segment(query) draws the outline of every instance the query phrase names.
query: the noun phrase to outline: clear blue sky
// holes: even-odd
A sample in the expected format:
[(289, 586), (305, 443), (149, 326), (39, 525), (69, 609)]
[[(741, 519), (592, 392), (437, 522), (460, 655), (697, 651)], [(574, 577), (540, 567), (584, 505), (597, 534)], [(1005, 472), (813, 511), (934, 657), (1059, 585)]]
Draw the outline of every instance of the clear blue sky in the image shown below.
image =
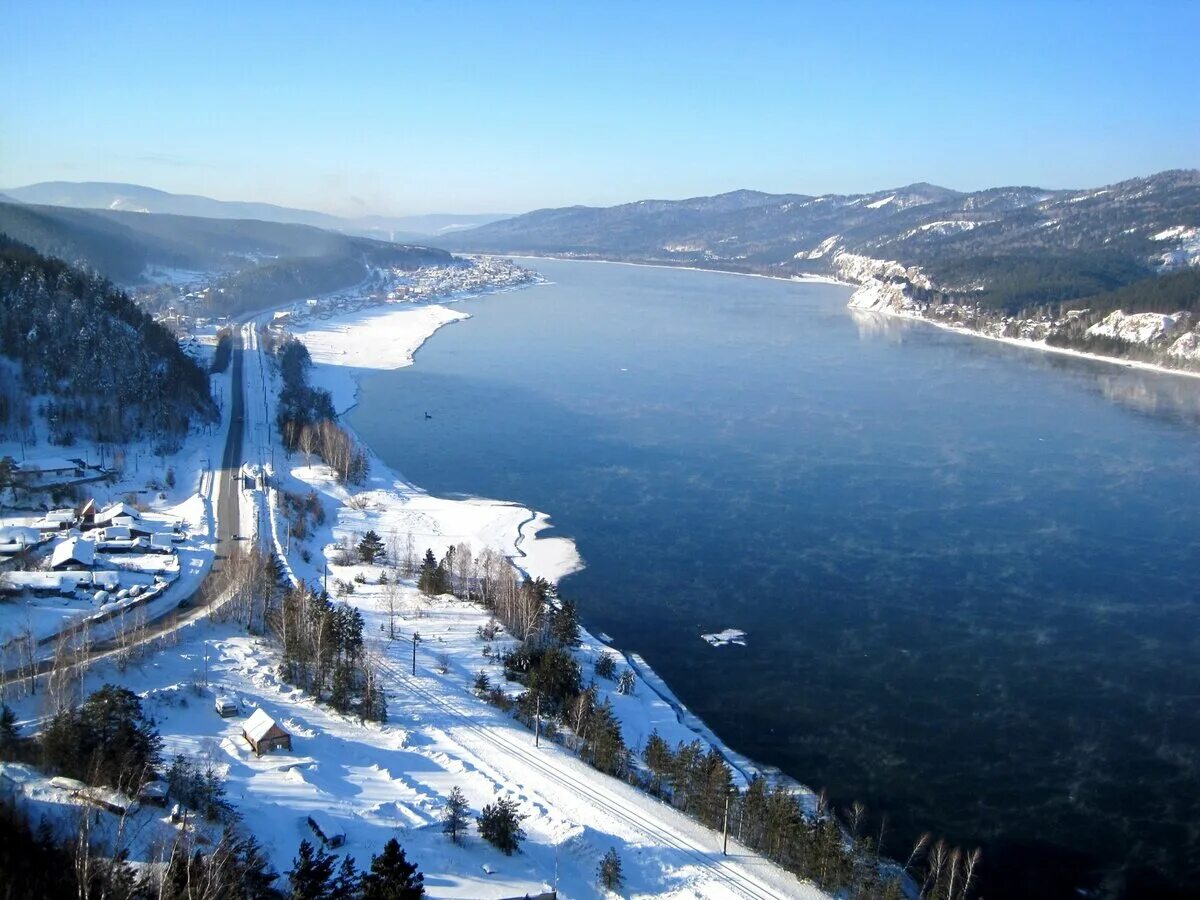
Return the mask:
[(0, 187), (56, 179), (127, 181), (223, 198), (262, 200), (347, 214), (498, 211), (708, 194), (742, 187), (807, 193), (867, 191), (922, 180), (964, 189), (1016, 183), (1058, 187), (1095, 185), (1167, 168), (1200, 166), (1200, 118), (1195, 101), (1200, 2), (805, 3), (343, 2), (136, 3), (5, 0), (0, 11), (5, 41), (0, 57)]

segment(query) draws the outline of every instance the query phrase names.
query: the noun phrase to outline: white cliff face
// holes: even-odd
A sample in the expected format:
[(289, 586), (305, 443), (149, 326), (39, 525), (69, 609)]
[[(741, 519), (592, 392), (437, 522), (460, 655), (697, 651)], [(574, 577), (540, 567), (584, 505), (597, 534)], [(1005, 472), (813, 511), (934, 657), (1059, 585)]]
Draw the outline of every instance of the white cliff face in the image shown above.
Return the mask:
[(916, 267), (905, 267), (898, 262), (883, 260), (839, 251), (833, 255), (832, 263), (841, 280), (859, 284), (849, 302), (851, 308), (913, 316), (920, 316), (925, 306), (910, 295), (911, 287), (927, 289), (932, 286), (928, 278)]
[(1190, 362), (1200, 361), (1200, 335), (1190, 331), (1179, 336), (1172, 344), (1168, 351), (1168, 356)]
[(1155, 343), (1174, 332), (1180, 318), (1179, 314), (1171, 315), (1152, 313), (1126, 314), (1119, 310), (1110, 314), (1087, 330), (1088, 336), (1094, 336), (1114, 338), (1132, 343), (1145, 344)]
[[(941, 326), (964, 330), (992, 338), (1019, 341), (1046, 347), (1049, 339), (1087, 314), (1089, 310), (1069, 310), (1059, 319), (1043, 316), (1024, 318), (991, 314), (972, 304), (950, 303), (935, 304), (913, 295), (934, 288), (930, 279), (917, 267), (845, 252), (839, 249), (832, 255), (831, 263), (840, 280), (858, 284), (847, 305), (852, 309), (926, 320)], [(1116, 310), (1086, 330), (1086, 336), (1108, 338), (1147, 348), (1132, 355), (1133, 359), (1174, 369), (1200, 369), (1200, 320), (1186, 312), (1126, 314)], [(1117, 351), (1111, 355), (1128, 359), (1129, 354)]]

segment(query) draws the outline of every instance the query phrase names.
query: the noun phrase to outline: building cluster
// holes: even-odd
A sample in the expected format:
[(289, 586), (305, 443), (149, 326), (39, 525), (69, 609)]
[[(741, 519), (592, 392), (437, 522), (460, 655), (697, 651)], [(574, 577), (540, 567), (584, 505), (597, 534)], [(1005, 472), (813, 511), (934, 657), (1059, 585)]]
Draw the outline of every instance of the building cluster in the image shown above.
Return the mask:
[(537, 274), (506, 259), (494, 257), (469, 257), (457, 260), (453, 265), (424, 267), (413, 272), (397, 268), (374, 270), (372, 276), (356, 288), (309, 299), (274, 314), (274, 324), (289, 326), (301, 325), (314, 319), (325, 319), (390, 303), (425, 303), (451, 299), (531, 282), (538, 279)]
[[(77, 506), (50, 510), (30, 520), (0, 526), (0, 595), (69, 598), (94, 607), (127, 600), (142, 603), (159, 596), (178, 576), (177, 544), (185, 538), (179, 525), (165, 517), (144, 513), (122, 501), (101, 508), (92, 498)], [(114, 557), (119, 553), (126, 557), (118, 564)], [(152, 555), (153, 563), (146, 562), (147, 555)]]

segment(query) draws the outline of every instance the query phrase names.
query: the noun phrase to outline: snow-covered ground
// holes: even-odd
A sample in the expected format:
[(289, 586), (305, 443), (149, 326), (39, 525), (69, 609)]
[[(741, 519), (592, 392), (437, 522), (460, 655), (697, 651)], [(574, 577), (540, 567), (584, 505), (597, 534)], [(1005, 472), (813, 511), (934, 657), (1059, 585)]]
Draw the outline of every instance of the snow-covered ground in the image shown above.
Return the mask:
[[(229, 424), (226, 416), (219, 424), (196, 424), (178, 452), (165, 455), (155, 454), (150, 441), (134, 442), (122, 447), (100, 447), (84, 440), (66, 448), (52, 447), (43, 441), (33, 446), (12, 441), (0, 443), (0, 457), (11, 456), (16, 460), (53, 454), (112, 464), (116, 452), (123, 462), (115, 482), (95, 481), (79, 485), (84, 496), (94, 499), (100, 509), (119, 500), (134, 500), (146, 509), (147, 524), (161, 532), (177, 525), (183, 538), (172, 554), (157, 555), (131, 554), (98, 554), (95, 570), (100, 581), (115, 572), (122, 588), (150, 585), (156, 572), (171, 580), (170, 587), (146, 603), (133, 598), (102, 607), (95, 599), (96, 590), (79, 591), (73, 597), (33, 597), (25, 595), (0, 603), (0, 671), (14, 664), (12, 640), (28, 633), (44, 643), (38, 655), (53, 655), (49, 639), (60, 630), (92, 619), (90, 638), (98, 640), (108, 637), (117, 623), (107, 618), (116, 606), (139, 606), (139, 617), (151, 619), (170, 611), (199, 587), (212, 564), (216, 541), (216, 503), (221, 477), (219, 467)], [(44, 509), (4, 505), (0, 527), (27, 526), (44, 513)], [(221, 410), (228, 410), (231, 375), (228, 371), (212, 376), (212, 388)], [(38, 551), (47, 553), (64, 538), (56, 535)], [(44, 434), (44, 423), (35, 422), (35, 428)]]

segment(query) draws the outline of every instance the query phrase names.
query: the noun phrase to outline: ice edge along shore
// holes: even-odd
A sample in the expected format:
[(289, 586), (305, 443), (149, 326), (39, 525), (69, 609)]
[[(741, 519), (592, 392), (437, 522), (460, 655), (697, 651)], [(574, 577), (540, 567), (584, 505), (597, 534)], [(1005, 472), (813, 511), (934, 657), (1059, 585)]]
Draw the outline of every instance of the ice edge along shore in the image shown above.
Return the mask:
[[(369, 309), (331, 318), (293, 332), (308, 348), (314, 364), (311, 382), (331, 392), (336, 410), (341, 416), (359, 403), (361, 375), (366, 372), (394, 370), (414, 365), (417, 352), (442, 327), (470, 319), (469, 314), (448, 307), (458, 302), (546, 284), (542, 281), (494, 289), (465, 292), (418, 305), (400, 304)], [(518, 502), (472, 497), (463, 499), (439, 498), (440, 504), (482, 506), (523, 511), (523, 518), (515, 525), (516, 533), (502, 548), (514, 566), (530, 578), (542, 577), (555, 583), (585, 566), (572, 538), (561, 537), (539, 538), (538, 533), (552, 526), (550, 516)], [(731, 749), (702, 719), (687, 709), (667, 683), (639, 655), (622, 651), (583, 628), (587, 641), (606, 646), (625, 659), (646, 687), (674, 710), (677, 722), (723, 755), (732, 768), (747, 782), (754, 773), (768, 773), (784, 779), (811, 798), (811, 789)], [(371, 481), (390, 483), (401, 490), (390, 497), (397, 506), (409, 503), (414, 496), (433, 497), (383, 462), (376, 451), (364, 442), (371, 457)]]

